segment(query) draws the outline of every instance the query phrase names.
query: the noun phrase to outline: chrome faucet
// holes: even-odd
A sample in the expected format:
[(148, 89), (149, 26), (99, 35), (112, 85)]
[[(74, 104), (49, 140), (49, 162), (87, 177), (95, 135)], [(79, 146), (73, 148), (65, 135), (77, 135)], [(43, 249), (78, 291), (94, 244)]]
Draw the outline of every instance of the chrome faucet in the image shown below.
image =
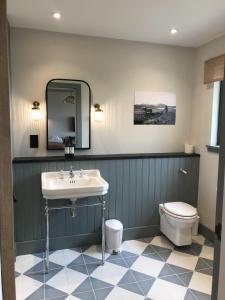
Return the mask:
[(79, 177), (81, 178), (85, 177), (82, 175), (84, 175), (83, 173), (83, 169), (80, 169), (79, 173)]
[(62, 169), (59, 173), (59, 175), (60, 179), (64, 179), (64, 171)]
[(75, 174), (74, 176), (73, 170), (73, 166), (71, 164), (70, 168), (69, 175), (70, 178), (74, 178)]

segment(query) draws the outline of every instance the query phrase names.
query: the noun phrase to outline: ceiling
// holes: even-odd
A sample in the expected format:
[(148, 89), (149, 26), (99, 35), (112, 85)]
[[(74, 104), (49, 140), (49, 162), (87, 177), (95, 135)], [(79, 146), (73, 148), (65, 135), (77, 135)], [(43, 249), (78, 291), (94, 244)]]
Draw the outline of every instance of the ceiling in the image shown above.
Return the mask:
[[(225, 34), (225, 0), (118, 0), (13, 0), (8, 0), (8, 18), (11, 26), (20, 27), (75, 34), (129, 40), (182, 46), (197, 47), (210, 41), (221, 35)], [(59, 20), (53, 19), (51, 15), (52, 11), (60, 11), (63, 17)], [(170, 28), (176, 28), (179, 32), (175, 35), (170, 35)]]

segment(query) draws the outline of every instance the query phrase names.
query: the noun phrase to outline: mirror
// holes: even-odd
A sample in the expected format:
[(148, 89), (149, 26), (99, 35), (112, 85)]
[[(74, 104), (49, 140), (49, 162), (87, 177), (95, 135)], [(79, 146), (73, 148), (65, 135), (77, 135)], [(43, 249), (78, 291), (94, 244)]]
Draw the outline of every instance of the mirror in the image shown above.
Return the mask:
[(74, 149), (90, 149), (90, 119), (91, 97), (91, 92), (90, 87), (87, 82), (80, 80), (58, 79), (54, 79), (49, 81), (46, 88), (47, 120), (47, 150), (64, 150), (65, 145), (70, 139), (76, 148)]

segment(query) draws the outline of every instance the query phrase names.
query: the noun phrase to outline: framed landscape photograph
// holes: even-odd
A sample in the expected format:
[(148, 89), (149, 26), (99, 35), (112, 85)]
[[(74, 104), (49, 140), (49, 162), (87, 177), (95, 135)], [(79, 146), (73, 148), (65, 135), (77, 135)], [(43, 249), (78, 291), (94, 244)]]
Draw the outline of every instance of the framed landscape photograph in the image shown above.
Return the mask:
[(176, 94), (174, 93), (161, 92), (143, 91), (135, 91), (134, 115), (134, 125), (175, 125), (176, 119)]

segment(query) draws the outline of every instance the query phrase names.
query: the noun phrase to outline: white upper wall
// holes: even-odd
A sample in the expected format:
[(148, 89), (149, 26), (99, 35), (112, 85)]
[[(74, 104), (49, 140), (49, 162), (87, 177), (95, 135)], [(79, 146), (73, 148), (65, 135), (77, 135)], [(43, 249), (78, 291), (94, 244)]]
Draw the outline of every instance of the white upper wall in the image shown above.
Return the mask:
[[(92, 91), (93, 103), (100, 103), (105, 113), (105, 121), (101, 123), (92, 122), (92, 135), (91, 150), (81, 152), (95, 154), (161, 152), (178, 152), (184, 150), (184, 143), (189, 142), (191, 123), (191, 108), (193, 84), (195, 50), (189, 48), (159, 45), (108, 39), (87, 37), (25, 29), (11, 28), (11, 37), (12, 93), (12, 127), (14, 156), (59, 155), (58, 151), (46, 152), (45, 90), (48, 80), (55, 78), (82, 79), (90, 84)], [(175, 126), (169, 126), (133, 125), (133, 116), (134, 94), (135, 90), (147, 90), (165, 92), (175, 92), (177, 97), (177, 118)], [(31, 121), (30, 116), (32, 104), (34, 100), (40, 101), (43, 118), (40, 122)], [(29, 134), (39, 134), (40, 144), (37, 150), (29, 148)]]
[(195, 72), (195, 87), (192, 108), (192, 120), (191, 141), (196, 147), (197, 152), (201, 155), (200, 167), (199, 190), (198, 209), (202, 224), (213, 230), (215, 226), (216, 198), (216, 194), (218, 170), (218, 160), (219, 156), (218, 154), (207, 151), (206, 146), (210, 144), (211, 134), (212, 109), (213, 99), (213, 90), (212, 86), (203, 85), (204, 69), (204, 64), (205, 60), (212, 58), (225, 53), (225, 35), (197, 49), (196, 53)]

